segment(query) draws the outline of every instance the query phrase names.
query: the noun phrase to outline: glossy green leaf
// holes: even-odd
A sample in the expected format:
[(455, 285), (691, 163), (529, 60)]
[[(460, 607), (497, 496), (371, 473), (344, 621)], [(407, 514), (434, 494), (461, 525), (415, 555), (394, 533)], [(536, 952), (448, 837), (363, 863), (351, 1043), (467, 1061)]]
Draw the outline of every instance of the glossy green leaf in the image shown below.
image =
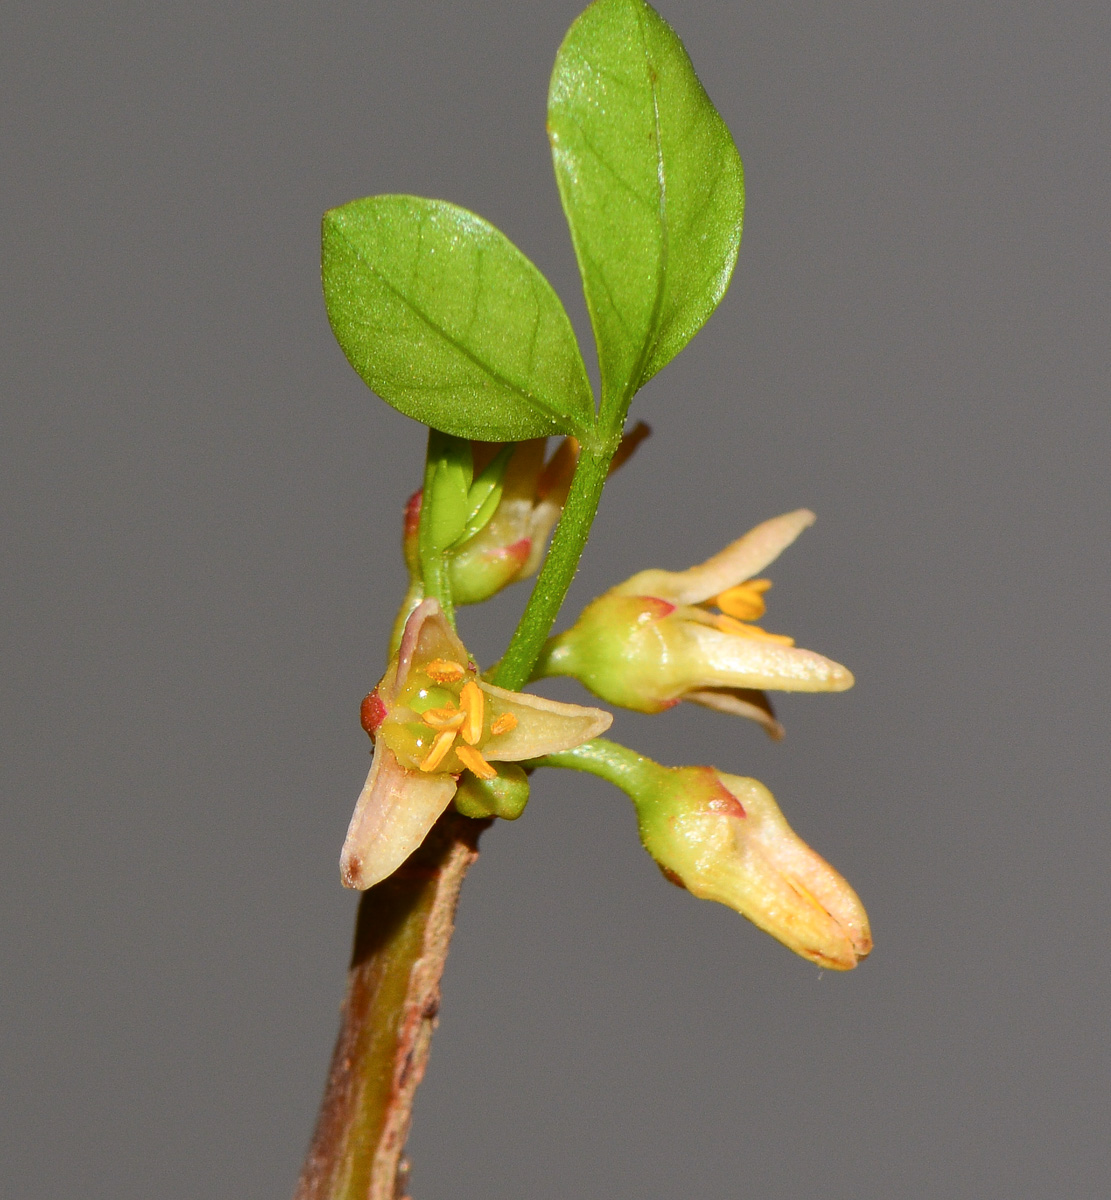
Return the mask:
[(729, 132), (705, 92), (677, 35), (644, 0), (597, 0), (573, 24), (558, 53), (550, 85), (548, 126), (558, 184), (579, 264), (601, 364), (603, 418), (608, 427), (621, 420), (632, 394), (683, 348), (705, 322), (727, 289), (740, 244), (744, 198), (742, 164)]
[(399, 411), (444, 432), (473, 439), (512, 441), (558, 433), (581, 433), (594, 419), (594, 401), (575, 337), (562, 304), (541, 273), (500, 231), (472, 213), (443, 201), (388, 195), (358, 200), (327, 212), (323, 222), (322, 276), (328, 315), (343, 352), (367, 384)]

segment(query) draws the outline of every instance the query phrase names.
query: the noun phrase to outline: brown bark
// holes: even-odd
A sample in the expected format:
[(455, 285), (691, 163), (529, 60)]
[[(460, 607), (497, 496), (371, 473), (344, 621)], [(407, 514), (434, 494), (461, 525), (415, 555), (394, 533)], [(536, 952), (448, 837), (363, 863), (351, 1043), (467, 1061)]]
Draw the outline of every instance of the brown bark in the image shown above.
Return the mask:
[(464, 874), (477, 856), (478, 835), (491, 822), (470, 820), (448, 809), (421, 846), (394, 875), (364, 893), (359, 904), (354, 947), (340, 1027), (316, 1128), (293, 1200), (406, 1200), (408, 1165), (402, 1158), (416, 1089), (423, 1077), (440, 1000), (440, 985)]

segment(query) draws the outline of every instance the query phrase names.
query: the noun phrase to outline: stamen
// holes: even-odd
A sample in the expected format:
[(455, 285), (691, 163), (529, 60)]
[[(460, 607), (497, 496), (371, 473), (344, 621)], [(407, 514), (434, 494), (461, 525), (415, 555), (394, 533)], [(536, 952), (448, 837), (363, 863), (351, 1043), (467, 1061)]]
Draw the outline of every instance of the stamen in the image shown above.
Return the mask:
[(440, 730), (459, 730), (463, 725), (466, 718), (466, 714), (453, 706), (449, 705), (442, 708), (427, 710), (422, 716), (423, 721), (433, 728)]
[(460, 705), (465, 715), (465, 721), (462, 730), (463, 739), (472, 746), (478, 743), (482, 736), (484, 719), (484, 694), (472, 679), (463, 686), (460, 697)]
[(506, 711), (499, 715), (492, 723), (490, 729), (491, 735), (496, 736), (510, 732), (518, 726), (518, 719), (514, 713)]
[(828, 911), (818, 898), (798, 879), (788, 876), (785, 880), (789, 886), (807, 902), (816, 908), (824, 912)]
[(795, 640), (791, 636), (772, 633), (754, 625), (746, 624), (727, 615), (714, 617), (713, 625), (723, 632), (756, 640), (764, 640), (787, 646), (794, 646)]
[(731, 587), (713, 598), (711, 602), (728, 615), (743, 620), (757, 620), (767, 611), (763, 595), (772, 585), (769, 579), (753, 579)]
[(497, 771), (483, 756), (476, 748), (470, 746), (462, 745), (456, 748), (456, 752), (461, 762), (473, 773), (481, 779), (492, 779), (497, 775)]
[(450, 750), (456, 736), (456, 730), (445, 730), (437, 735), (427, 756), (419, 765), (420, 770), (424, 772), (430, 772), (437, 769)]
[(465, 673), (465, 668), (459, 663), (452, 660), (436, 659), (429, 662), (424, 669), (427, 675), (437, 683), (454, 683), (462, 679)]

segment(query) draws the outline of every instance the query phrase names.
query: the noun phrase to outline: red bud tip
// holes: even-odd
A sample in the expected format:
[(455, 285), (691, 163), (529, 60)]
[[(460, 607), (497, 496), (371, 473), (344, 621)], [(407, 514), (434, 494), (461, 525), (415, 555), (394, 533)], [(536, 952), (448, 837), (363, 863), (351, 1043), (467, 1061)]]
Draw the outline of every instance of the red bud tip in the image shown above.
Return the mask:
[(422, 501), (422, 489), (418, 489), (408, 500), (405, 507), (403, 531), (405, 538), (418, 536), (419, 524)]
[(638, 598), (640, 610), (637, 623), (642, 623), (649, 620), (656, 620), (664, 618), (676, 610), (676, 605), (658, 597), (645, 596)]
[(531, 552), (532, 544), (531, 538), (523, 537), (515, 542), (504, 547), (503, 552), (508, 558), (518, 561), (522, 565), (527, 561)]

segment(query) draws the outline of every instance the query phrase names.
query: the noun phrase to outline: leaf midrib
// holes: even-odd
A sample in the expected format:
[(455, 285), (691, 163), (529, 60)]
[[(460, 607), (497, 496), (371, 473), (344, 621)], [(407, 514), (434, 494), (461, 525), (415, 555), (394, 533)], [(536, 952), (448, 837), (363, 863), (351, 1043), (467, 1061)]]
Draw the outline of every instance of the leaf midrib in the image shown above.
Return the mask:
[(663, 299), (666, 288), (669, 248), (669, 236), (666, 206), (667, 184), (662, 149), (658, 84), (660, 75), (649, 58), (643, 9), (636, 3), (635, 17), (639, 31), (645, 69), (652, 98), (659, 220), (660, 224), (660, 244), (657, 268), (657, 287), (649, 322), (648, 333), (634, 362), (634, 367), (623, 390), (612, 418), (613, 425), (618, 426), (623, 421), (633, 396), (641, 384), (641, 378), (656, 342), (662, 315)]
[[(522, 389), (520, 385), (505, 376), (477, 355), (407, 296), (362, 253), (340, 225), (337, 231), (338, 235), (361, 265), (410, 311), (430, 327), (465, 358), (509, 391), (554, 420), (558, 429), (563, 421), (571, 421), (577, 432), (582, 430), (580, 419), (558, 411), (536, 394)], [(537, 309), (537, 325), (541, 316), (539, 303)]]

